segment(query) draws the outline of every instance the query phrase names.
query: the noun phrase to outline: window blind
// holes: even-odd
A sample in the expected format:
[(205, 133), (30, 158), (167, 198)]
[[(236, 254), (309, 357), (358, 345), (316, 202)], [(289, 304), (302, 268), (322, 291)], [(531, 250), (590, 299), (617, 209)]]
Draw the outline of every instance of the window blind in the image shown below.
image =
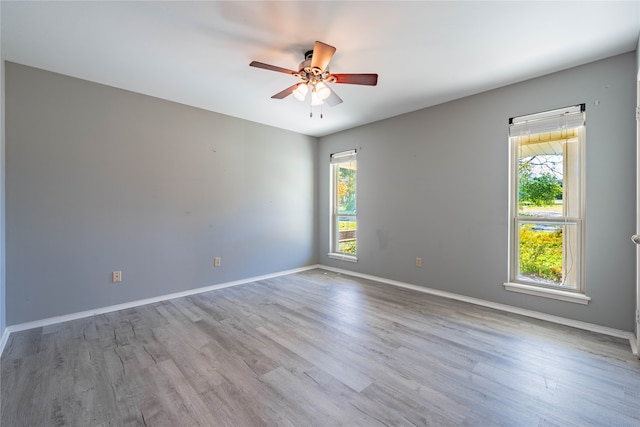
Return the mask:
[(564, 108), (550, 111), (512, 118), (509, 121), (509, 136), (519, 136), (549, 132), (580, 127), (585, 124), (585, 104)]
[(332, 154), (330, 156), (330, 164), (339, 163), (354, 161), (356, 160), (356, 150), (355, 149)]

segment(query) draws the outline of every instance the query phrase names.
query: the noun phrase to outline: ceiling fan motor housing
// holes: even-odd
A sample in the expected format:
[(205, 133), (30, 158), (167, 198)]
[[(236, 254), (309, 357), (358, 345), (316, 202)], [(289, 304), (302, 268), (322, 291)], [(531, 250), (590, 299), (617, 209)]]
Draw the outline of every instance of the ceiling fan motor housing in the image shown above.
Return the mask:
[(299, 70), (296, 76), (308, 82), (311, 81), (331, 81), (330, 77), (329, 66), (327, 65), (324, 71), (316, 67), (311, 67), (312, 60), (313, 54), (313, 50), (310, 50), (305, 53), (305, 60), (299, 64)]

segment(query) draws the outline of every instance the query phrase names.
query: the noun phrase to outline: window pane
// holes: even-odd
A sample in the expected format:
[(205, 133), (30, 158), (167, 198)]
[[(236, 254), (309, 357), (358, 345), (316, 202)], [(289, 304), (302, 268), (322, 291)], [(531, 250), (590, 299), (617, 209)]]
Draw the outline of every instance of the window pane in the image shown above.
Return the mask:
[(519, 138), (518, 151), (518, 216), (548, 217), (558, 217), (564, 214), (563, 199), (564, 141), (551, 141), (543, 133)]
[(346, 163), (341, 163), (338, 165), (337, 186), (337, 212), (340, 214), (356, 214), (356, 161)]
[(577, 224), (560, 224), (548, 222), (519, 223), (518, 279), (525, 281), (550, 285), (576, 287), (577, 231)]
[(338, 219), (338, 253), (356, 254), (356, 242), (357, 222), (356, 217), (346, 216), (340, 216)]

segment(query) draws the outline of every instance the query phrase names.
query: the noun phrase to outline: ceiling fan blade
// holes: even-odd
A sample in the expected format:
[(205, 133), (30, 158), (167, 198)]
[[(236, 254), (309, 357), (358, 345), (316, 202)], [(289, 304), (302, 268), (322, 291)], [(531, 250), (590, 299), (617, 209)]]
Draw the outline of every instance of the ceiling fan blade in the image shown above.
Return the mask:
[(311, 68), (318, 68), (323, 71), (325, 70), (336, 50), (336, 48), (332, 46), (326, 44), (319, 41), (315, 41), (311, 62)]
[(274, 95), (270, 98), (277, 99), (282, 99), (288, 96), (297, 88), (300, 83), (297, 83), (293, 85)]
[(252, 61), (249, 65), (253, 67), (261, 68), (263, 69), (280, 72), (293, 75), (297, 73), (297, 71), (295, 71), (272, 65), (263, 63), (256, 61)]
[(352, 84), (377, 86), (378, 75), (376, 74), (332, 74), (336, 79), (335, 83), (344, 84)]
[(343, 101), (330, 87), (331, 93), (324, 101), (325, 102), (331, 107), (335, 106), (343, 102)]

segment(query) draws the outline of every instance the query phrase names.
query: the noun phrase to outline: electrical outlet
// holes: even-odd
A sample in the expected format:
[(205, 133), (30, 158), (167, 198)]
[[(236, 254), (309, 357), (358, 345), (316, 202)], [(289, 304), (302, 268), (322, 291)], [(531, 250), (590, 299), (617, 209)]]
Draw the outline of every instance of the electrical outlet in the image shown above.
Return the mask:
[(113, 271), (112, 274), (112, 283), (118, 283), (122, 281), (122, 272), (120, 271)]
[(416, 267), (422, 267), (422, 258), (418, 257), (416, 257), (416, 259), (415, 263)]
[(215, 257), (214, 260), (214, 266), (216, 267), (220, 267), (221, 265), (221, 258), (219, 257)]

